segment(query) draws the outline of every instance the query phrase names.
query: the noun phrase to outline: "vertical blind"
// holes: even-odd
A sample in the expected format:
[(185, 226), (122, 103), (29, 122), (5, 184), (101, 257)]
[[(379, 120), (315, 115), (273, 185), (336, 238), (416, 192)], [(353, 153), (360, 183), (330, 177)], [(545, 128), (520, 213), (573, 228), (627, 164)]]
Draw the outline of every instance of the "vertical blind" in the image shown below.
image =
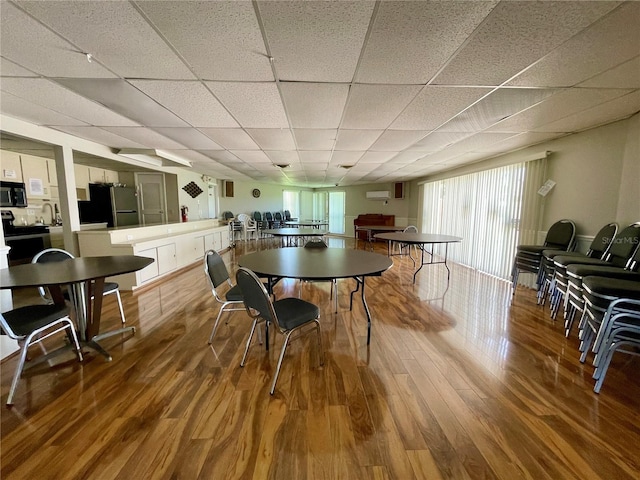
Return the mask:
[(283, 210), (289, 210), (292, 217), (297, 218), (299, 217), (300, 207), (300, 191), (289, 191), (285, 190), (283, 193)]
[(544, 173), (545, 159), (539, 159), (427, 183), (423, 187), (423, 198), (421, 230), (425, 232), (446, 234), (462, 237), (464, 241), (449, 249), (449, 259), (503, 279), (509, 279), (516, 246), (519, 242), (521, 223), (538, 231), (539, 203), (536, 193)]

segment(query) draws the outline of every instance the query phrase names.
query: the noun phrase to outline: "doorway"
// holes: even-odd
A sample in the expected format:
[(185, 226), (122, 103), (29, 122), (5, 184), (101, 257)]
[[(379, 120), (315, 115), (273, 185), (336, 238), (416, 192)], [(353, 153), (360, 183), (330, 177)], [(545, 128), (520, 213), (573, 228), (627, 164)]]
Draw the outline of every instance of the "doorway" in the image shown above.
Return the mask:
[(167, 222), (166, 208), (165, 179), (163, 173), (136, 173), (136, 182), (138, 190), (138, 196), (140, 204), (140, 208), (142, 225), (147, 225), (162, 224)]

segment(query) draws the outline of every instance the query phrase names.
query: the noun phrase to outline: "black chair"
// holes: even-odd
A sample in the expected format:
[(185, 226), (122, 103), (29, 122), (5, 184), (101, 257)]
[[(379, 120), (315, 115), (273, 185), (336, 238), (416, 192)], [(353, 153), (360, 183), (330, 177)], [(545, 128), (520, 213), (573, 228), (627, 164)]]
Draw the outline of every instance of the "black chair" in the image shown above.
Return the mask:
[(273, 228), (273, 216), (271, 212), (265, 212), (264, 215), (265, 220), (267, 223), (267, 228)]
[(259, 232), (259, 236), (261, 237), (263, 236), (262, 229), (263, 231), (266, 227), (267, 229), (268, 222), (262, 218), (262, 214), (258, 211), (254, 211), (252, 216), (254, 221), (255, 221)]
[(232, 247), (235, 246), (236, 234), (242, 235), (244, 230), (244, 226), (242, 222), (236, 220), (234, 214), (230, 211), (226, 211), (222, 213), (223, 221), (227, 223), (229, 227), (230, 242)]
[[(32, 263), (38, 263), (59, 262), (75, 257), (64, 249), (50, 248), (41, 251), (32, 258)], [(103, 296), (111, 294), (115, 294), (118, 304), (122, 323), (125, 324), (126, 322), (123, 306), (119, 290), (119, 285), (115, 282), (106, 282), (105, 280), (103, 288)], [(39, 287), (38, 290), (42, 298), (48, 303), (52, 303), (53, 302), (45, 287)], [(91, 299), (93, 300), (95, 295), (94, 288), (94, 284), (92, 281), (91, 288)], [(65, 296), (68, 300), (68, 293), (65, 292)]]
[(542, 270), (542, 284), (538, 294), (538, 304), (544, 304), (548, 292), (552, 300), (552, 308), (554, 308), (554, 302), (559, 301), (561, 296), (556, 293), (554, 278), (555, 272), (555, 267), (554, 258), (560, 256), (577, 258), (594, 258), (603, 259), (607, 254), (612, 241), (617, 233), (618, 227), (617, 223), (609, 223), (599, 230), (592, 241), (587, 252), (583, 253), (574, 251), (570, 252), (554, 249), (547, 249), (542, 252), (543, 257), (541, 266)]
[(281, 212), (274, 212), (273, 217), (274, 218), (273, 223), (273, 228), (280, 228), (284, 227), (284, 223), (283, 216)]
[(512, 276), (513, 292), (515, 292), (520, 271), (521, 272), (528, 272), (537, 274), (537, 288), (539, 291), (541, 284), (541, 270), (542, 252), (548, 249), (552, 249), (569, 251), (574, 248), (575, 234), (575, 224), (570, 220), (563, 219), (553, 224), (549, 229), (545, 238), (543, 245), (521, 245), (517, 246), (515, 259), (512, 270)]
[[(223, 312), (236, 311), (240, 311), (245, 310), (242, 293), (237, 285), (233, 285), (223, 260), (219, 254), (213, 250), (209, 250), (205, 253), (204, 260), (204, 269), (211, 288), (212, 293), (216, 301), (221, 304), (220, 308), (209, 338), (208, 343), (211, 344), (217, 330)], [(224, 293), (219, 293), (217, 288), (227, 283), (229, 289)]]
[[(638, 354), (637, 349), (640, 345), (640, 273), (626, 275), (626, 277), (613, 279), (608, 277), (588, 276), (583, 279), (585, 309), (581, 322), (581, 362), (585, 361), (590, 348), (595, 354), (593, 361), (595, 369), (593, 377), (596, 381), (594, 392), (599, 393), (613, 355), (617, 350), (627, 353)], [(631, 350), (622, 347), (633, 347)]]
[(284, 210), (284, 220), (287, 221), (296, 221), (299, 219), (295, 217), (291, 217), (291, 214), (289, 210)]
[[(12, 382), (6, 404), (13, 405), (13, 397), (24, 367), (29, 347), (41, 342), (57, 333), (65, 331), (73, 346), (79, 361), (83, 362), (83, 357), (74, 326), (69, 316), (69, 308), (63, 305), (49, 304), (45, 305), (32, 305), (22, 307), (0, 314), (0, 325), (4, 333), (18, 342), (21, 347), (20, 358)], [(50, 358), (51, 354), (43, 356), (38, 363)]]
[(322, 348), (319, 318), (320, 310), (316, 305), (297, 298), (285, 298), (273, 302), (261, 281), (251, 270), (241, 267), (236, 274), (236, 282), (242, 292), (247, 313), (253, 320), (252, 326), (241, 363), (241, 367), (244, 366), (254, 333), (259, 323), (264, 322), (274, 325), (276, 330), (284, 336), (283, 344), (270, 391), (271, 396), (274, 392), (283, 360), (289, 340), (294, 332), (302, 332), (308, 326), (314, 326), (317, 335), (319, 354), (319, 364), (324, 365), (324, 357)]

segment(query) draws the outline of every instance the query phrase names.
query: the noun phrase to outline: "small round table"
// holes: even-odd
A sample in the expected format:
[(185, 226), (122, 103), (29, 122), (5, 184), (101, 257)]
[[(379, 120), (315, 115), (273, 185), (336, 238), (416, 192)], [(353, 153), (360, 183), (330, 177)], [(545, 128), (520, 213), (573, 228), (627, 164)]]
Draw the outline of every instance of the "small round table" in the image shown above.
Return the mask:
[(367, 344), (370, 344), (371, 328), (371, 317), (365, 295), (365, 276), (379, 276), (393, 265), (391, 259), (382, 255), (366, 251), (340, 248), (280, 248), (255, 252), (240, 257), (237, 265), (250, 269), (258, 275), (269, 279), (269, 285), (281, 278), (291, 278), (303, 280), (332, 280), (342, 278), (353, 278), (357, 284), (356, 289), (351, 292), (350, 299), (350, 311), (353, 306), (353, 296), (362, 286), (361, 297), (367, 319)]
[(328, 222), (319, 220), (306, 220), (302, 221), (294, 220), (296, 221), (288, 221), (284, 222), (286, 226), (295, 227), (309, 227), (318, 229), (321, 227), (329, 226)]
[(277, 237), (281, 237), (281, 246), (297, 246), (300, 241), (305, 242), (308, 237), (320, 237), (324, 236), (328, 233), (327, 231), (314, 228), (279, 228), (277, 229), (265, 229), (261, 231), (264, 234), (272, 235)]

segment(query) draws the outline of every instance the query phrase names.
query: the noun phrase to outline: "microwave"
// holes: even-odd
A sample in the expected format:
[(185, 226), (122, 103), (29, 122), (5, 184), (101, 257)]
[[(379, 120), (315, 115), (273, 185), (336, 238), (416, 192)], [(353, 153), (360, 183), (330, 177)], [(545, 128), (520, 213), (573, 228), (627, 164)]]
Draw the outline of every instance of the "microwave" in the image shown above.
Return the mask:
[(26, 189), (24, 183), (0, 181), (0, 207), (12, 207), (27, 208), (27, 203)]

